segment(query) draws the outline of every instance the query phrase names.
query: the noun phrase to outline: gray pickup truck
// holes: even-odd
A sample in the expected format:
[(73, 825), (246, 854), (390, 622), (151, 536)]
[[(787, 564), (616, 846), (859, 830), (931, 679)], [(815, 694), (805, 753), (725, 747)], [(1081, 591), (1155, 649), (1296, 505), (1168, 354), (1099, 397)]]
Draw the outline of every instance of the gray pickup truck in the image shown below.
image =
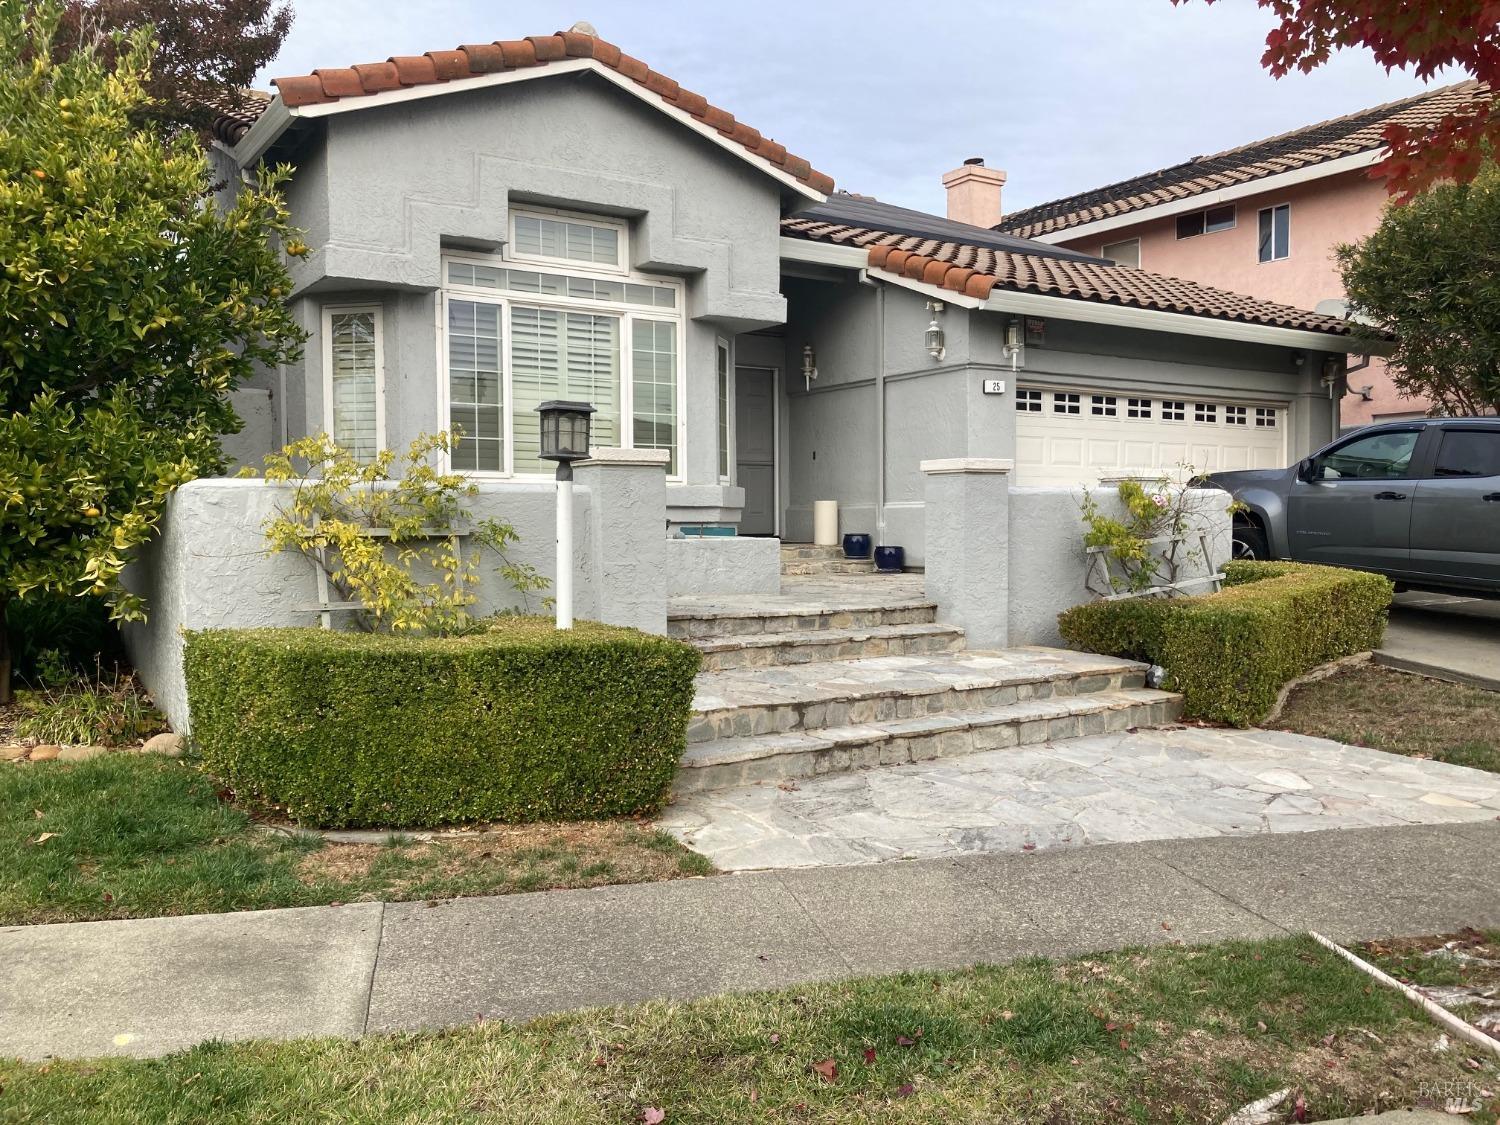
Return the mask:
[(1500, 597), (1500, 417), (1427, 419), (1374, 425), (1338, 440), (1289, 469), (1221, 472), (1206, 478), (1244, 504), (1234, 523), (1234, 552), (1240, 558), (1285, 559), (1351, 567), (1383, 573), (1402, 586)]

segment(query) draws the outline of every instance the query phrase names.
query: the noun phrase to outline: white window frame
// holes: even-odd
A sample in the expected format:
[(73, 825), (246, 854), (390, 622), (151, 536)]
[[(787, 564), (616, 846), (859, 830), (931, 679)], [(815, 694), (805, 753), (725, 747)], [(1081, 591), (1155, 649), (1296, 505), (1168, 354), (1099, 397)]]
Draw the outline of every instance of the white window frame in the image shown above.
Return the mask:
[[(724, 463), (718, 474), (719, 483), (727, 485), (732, 484), (736, 473), (735, 408), (735, 372), (733, 347), (726, 337), (715, 337), (715, 380), (716, 422), (723, 427), (724, 447), (720, 449), (718, 443), (720, 430), (716, 429), (715, 457), (717, 468), (720, 454), (723, 453)], [(721, 403), (718, 396), (719, 364), (722, 358), (725, 374), (725, 394)], [(681, 414), (681, 404), (679, 399), (679, 414)], [(683, 348), (679, 340), (679, 352)]]
[(388, 448), (386, 429), (386, 378), (383, 347), (383, 307), (379, 304), (334, 304), (321, 306), (323, 382), (323, 430), (331, 439), (336, 440), (334, 429), (334, 386), (333, 335), (332, 320), (335, 315), (368, 313), (373, 315), (373, 330), (375, 349), (375, 364), (376, 454), (383, 452)]
[[(545, 264), (561, 272), (602, 273), (617, 277), (631, 274), (628, 224), (623, 221), (575, 212), (532, 207), (515, 207), (510, 210), (507, 225), (508, 244), (504, 247), (503, 258), (508, 261)], [(523, 215), (527, 217), (582, 224), (610, 229), (616, 231), (619, 254), (617, 263), (613, 266), (561, 257), (522, 253), (517, 249), (516, 218)]]
[(1134, 237), (1101, 244), (1099, 256), (1109, 260), (1117, 265), (1121, 264), (1108, 252), (1112, 249), (1117, 249), (1131, 244), (1135, 245), (1135, 267), (1126, 266), (1123, 268), (1141, 268), (1141, 241), (1140, 237)]
[[(1259, 209), (1257, 213), (1257, 227), (1256, 231), (1258, 264), (1270, 264), (1275, 262), (1288, 260), (1291, 256), (1291, 237), (1290, 214), (1291, 207), (1289, 203), (1282, 203)], [(1271, 258), (1260, 258), (1259, 252), (1261, 215), (1270, 214), (1272, 227), (1271, 238)], [(1279, 211), (1285, 211), (1287, 228), (1286, 253), (1278, 256), (1275, 251), (1275, 214)]]
[[(679, 279), (629, 272), (624, 275), (629, 281), (672, 288), (677, 293), (673, 309), (649, 308), (620, 302), (578, 299), (473, 287), (448, 281), (448, 263), (463, 262), (495, 268), (511, 264), (516, 260), (499, 254), (470, 251), (445, 251), (442, 256), (442, 299), (438, 304), (438, 388), (440, 417), (446, 421), (451, 417), (448, 334), (448, 302), (458, 300), (499, 305), (502, 310), (501, 368), (504, 439), (504, 462), (502, 470), (452, 470), (450, 458), (444, 457), (444, 471), (460, 471), (479, 478), (541, 481), (554, 479), (551, 473), (519, 473), (514, 470), (514, 405), (511, 352), (514, 339), (511, 311), (515, 306), (620, 317), (620, 447), (634, 449), (634, 416), (633, 323), (638, 320), (676, 324), (677, 468), (666, 480), (680, 484), (685, 478), (687, 451), (686, 387), (687, 321), (685, 314), (685, 288)], [(582, 262), (559, 263), (556, 272), (585, 276), (601, 273), (619, 276), (604, 268), (590, 270), (581, 268)]]

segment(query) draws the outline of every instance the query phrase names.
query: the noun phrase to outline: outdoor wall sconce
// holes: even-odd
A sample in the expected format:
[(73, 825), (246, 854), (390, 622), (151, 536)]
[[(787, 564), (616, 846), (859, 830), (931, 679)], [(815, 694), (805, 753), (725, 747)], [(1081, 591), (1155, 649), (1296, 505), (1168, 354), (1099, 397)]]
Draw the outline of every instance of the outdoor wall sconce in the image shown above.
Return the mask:
[(589, 457), (591, 416), (596, 410), (590, 403), (553, 400), (541, 403), (536, 409), (540, 417), (540, 457), (557, 463), (557, 510), (555, 602), (557, 630), (567, 630), (573, 627), (573, 566), (572, 562), (573, 502), (573, 462)]
[(805, 382), (805, 389), (810, 390), (811, 382), (818, 378), (815, 353), (811, 344), (805, 344), (802, 350), (802, 364), (801, 369)]
[(931, 314), (930, 322), (925, 332), (924, 337), (925, 346), (928, 353), (934, 360), (942, 361), (946, 353), (945, 333), (937, 318), (944, 310), (944, 303), (940, 301), (930, 300), (925, 303), (927, 308)]
[(1013, 373), (1018, 369), (1020, 358), (1024, 350), (1021, 321), (1012, 320), (1005, 326), (1004, 341), (1002, 354), (1011, 361)]

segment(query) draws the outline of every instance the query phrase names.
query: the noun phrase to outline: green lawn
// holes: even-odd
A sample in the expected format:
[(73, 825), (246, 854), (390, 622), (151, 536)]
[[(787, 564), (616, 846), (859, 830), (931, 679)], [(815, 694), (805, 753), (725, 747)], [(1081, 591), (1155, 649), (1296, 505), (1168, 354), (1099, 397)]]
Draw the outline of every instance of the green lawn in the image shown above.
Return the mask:
[(1295, 689), (1275, 726), (1286, 730), (1500, 773), (1500, 693), (1368, 665), (1348, 670)]
[(657, 830), (629, 821), (501, 827), (481, 835), (424, 843), (396, 835), (381, 845), (326, 845), (313, 835), (282, 836), (255, 830), (245, 812), (220, 800), (215, 784), (189, 762), (118, 753), (81, 763), (0, 764), (0, 924), (56, 922), (229, 911), (375, 899), (426, 899), (665, 879), (712, 872), (709, 863)]
[[(0, 1118), (13, 1122), (180, 1123), (422, 1122), (622, 1123), (660, 1118), (667, 1122), (1032, 1122), (1054, 1124), (1220, 1122), (1237, 1106), (1289, 1086), (1306, 1102), (1306, 1121), (1433, 1102), (1433, 1092), (1497, 1087), (1492, 1058), (1471, 1069), (1464, 1051), (1433, 1052), (1438, 1033), (1415, 1008), (1303, 938), (1197, 948), (1163, 947), (1058, 963), (1035, 961), (943, 974), (908, 974), (750, 995), (570, 1014), (515, 1027), (491, 1022), (442, 1033), (280, 1043), (212, 1044), (160, 1060), (0, 1064)], [(1480, 1121), (1493, 1122), (1499, 1103), (1492, 1096)]]

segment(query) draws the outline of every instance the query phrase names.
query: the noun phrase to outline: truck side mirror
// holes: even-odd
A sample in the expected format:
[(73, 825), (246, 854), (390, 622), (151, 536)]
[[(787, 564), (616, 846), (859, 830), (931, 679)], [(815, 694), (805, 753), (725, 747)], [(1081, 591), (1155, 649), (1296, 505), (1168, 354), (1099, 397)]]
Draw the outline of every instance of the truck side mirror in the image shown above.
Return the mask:
[(1305, 458), (1298, 463), (1296, 474), (1298, 480), (1304, 482), (1311, 482), (1318, 479), (1317, 465), (1314, 458)]

